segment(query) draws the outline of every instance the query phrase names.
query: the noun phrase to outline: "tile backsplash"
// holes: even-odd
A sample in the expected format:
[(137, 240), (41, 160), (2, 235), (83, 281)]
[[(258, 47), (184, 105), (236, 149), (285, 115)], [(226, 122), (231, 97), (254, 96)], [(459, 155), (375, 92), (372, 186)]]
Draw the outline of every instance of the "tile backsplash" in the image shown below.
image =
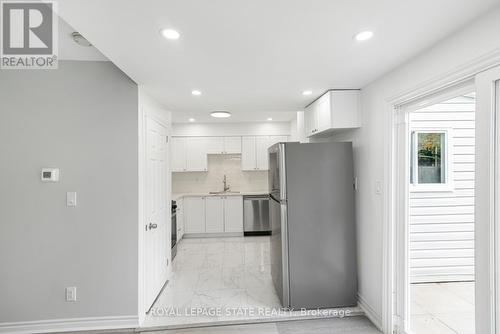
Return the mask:
[(241, 170), (241, 155), (209, 155), (208, 156), (208, 172), (185, 172), (172, 174), (172, 193), (195, 193), (215, 191), (223, 191), (223, 178), (225, 174), (227, 178), (227, 183), (232, 191), (253, 192), (263, 192), (267, 193), (268, 185), (268, 171), (252, 171), (250, 172)]

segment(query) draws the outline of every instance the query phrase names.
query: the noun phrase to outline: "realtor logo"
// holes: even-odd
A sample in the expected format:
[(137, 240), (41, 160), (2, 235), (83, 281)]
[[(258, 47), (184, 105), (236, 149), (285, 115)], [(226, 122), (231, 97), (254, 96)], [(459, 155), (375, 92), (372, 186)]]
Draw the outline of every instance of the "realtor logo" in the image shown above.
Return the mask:
[(1, 16), (2, 22), (1, 26), (2, 30), (1, 35), (1, 57), (0, 68), (5, 69), (57, 69), (57, 18), (54, 13), (55, 2), (1, 1)]

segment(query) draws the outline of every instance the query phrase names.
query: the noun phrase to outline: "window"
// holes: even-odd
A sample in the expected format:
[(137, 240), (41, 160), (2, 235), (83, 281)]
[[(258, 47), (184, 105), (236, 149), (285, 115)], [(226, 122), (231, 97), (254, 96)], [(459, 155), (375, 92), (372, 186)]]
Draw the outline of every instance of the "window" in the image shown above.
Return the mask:
[(427, 189), (431, 188), (442, 188), (448, 186), (450, 178), (449, 173), (449, 159), (448, 144), (449, 130), (426, 130), (413, 130), (411, 133), (411, 143), (412, 147), (410, 176), (412, 185)]

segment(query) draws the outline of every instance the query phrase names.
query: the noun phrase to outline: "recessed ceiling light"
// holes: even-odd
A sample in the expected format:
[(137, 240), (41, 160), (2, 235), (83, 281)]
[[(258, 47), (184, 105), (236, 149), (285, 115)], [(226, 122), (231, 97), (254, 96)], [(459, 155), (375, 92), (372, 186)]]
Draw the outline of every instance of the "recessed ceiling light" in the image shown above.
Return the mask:
[(189, 122), (195, 122), (195, 119), (193, 118), (189, 118)]
[(371, 31), (363, 31), (356, 34), (354, 38), (358, 41), (365, 41), (371, 39), (374, 35), (375, 34)]
[(267, 118), (268, 121), (272, 121), (274, 119), (270, 118)]
[(304, 91), (301, 93), (305, 96), (311, 95), (312, 93), (312, 91), (308, 90)]
[(210, 113), (211, 116), (217, 118), (227, 118), (231, 116), (231, 113), (227, 111), (215, 111)]
[(198, 90), (193, 90), (192, 92), (192, 96), (193, 95), (197, 96), (202, 95), (202, 92)]
[(176, 30), (170, 29), (162, 29), (160, 32), (162, 36), (166, 38), (171, 40), (175, 40), (179, 39), (180, 35)]

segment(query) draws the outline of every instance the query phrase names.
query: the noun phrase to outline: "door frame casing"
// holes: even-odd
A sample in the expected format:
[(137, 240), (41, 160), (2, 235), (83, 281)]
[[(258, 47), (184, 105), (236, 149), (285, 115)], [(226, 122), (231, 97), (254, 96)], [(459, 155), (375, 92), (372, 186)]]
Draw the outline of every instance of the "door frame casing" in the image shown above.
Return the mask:
[[(408, 133), (408, 116), (401, 112), (401, 106), (436, 95), (453, 87), (458, 87), (474, 80), (477, 74), (500, 65), (500, 50), (495, 50), (441, 75), (435, 77), (418, 85), (412, 89), (386, 99), (387, 110), (385, 123), (387, 127), (386, 135), (384, 139), (386, 149), (384, 155), (385, 164), (384, 175), (383, 244), (382, 327), (383, 332), (387, 334), (398, 333), (403, 333), (402, 328), (403, 323), (401, 316), (407, 308), (401, 300), (409, 300), (401, 291), (405, 284), (404, 277), (408, 277), (402, 264), (400, 254), (406, 257), (407, 242), (406, 235), (409, 196), (407, 186), (408, 169), (406, 164), (408, 160), (408, 146), (400, 142), (401, 131)], [(401, 225), (401, 221), (405, 222), (402, 230)]]

